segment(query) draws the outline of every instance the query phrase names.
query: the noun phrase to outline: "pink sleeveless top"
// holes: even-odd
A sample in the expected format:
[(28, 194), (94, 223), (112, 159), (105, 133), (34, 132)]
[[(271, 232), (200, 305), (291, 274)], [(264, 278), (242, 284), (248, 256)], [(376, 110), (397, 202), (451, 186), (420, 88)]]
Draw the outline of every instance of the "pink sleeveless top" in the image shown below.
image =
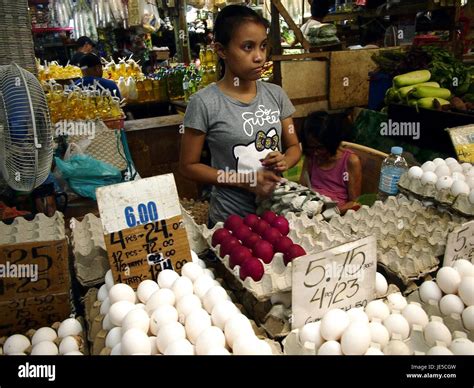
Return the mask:
[(348, 200), (348, 182), (349, 174), (347, 168), (348, 159), (353, 152), (346, 149), (343, 153), (342, 157), (336, 162), (335, 166), (327, 170), (322, 169), (315, 164), (314, 160), (314, 156), (312, 157), (311, 183), (312, 189), (321, 194), (329, 197), (338, 203), (338, 205), (344, 205)]

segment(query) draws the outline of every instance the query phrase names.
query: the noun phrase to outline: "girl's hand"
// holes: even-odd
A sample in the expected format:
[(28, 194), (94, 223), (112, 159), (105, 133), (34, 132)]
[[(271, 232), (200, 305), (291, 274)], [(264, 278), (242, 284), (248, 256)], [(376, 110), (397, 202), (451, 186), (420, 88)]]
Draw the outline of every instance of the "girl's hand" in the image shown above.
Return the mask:
[(280, 153), (279, 151), (274, 151), (266, 155), (265, 159), (261, 160), (263, 166), (268, 169), (278, 172), (283, 172), (287, 170), (288, 170), (288, 163), (287, 163), (285, 155)]
[(256, 185), (252, 186), (249, 186), (250, 191), (256, 194), (257, 198), (267, 198), (271, 196), (277, 185), (281, 180), (282, 178), (277, 175), (273, 172), (268, 170), (257, 170), (257, 176)]

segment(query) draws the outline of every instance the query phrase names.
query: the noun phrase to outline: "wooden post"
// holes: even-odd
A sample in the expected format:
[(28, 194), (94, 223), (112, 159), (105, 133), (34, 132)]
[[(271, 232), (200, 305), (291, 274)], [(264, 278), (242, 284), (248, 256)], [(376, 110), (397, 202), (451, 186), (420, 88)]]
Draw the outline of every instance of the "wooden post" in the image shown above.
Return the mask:
[[(281, 56), (282, 52), (281, 46), (280, 29), (279, 14), (278, 10), (275, 6), (272, 0), (271, 7), (271, 40), (272, 54), (274, 55)], [(282, 85), (281, 70), (281, 63), (278, 61), (273, 63), (273, 82), (281, 86)]]
[[(286, 9), (283, 5), (280, 0), (272, 0), (272, 10), (274, 5), (278, 11), (295, 34), (296, 38), (302, 45), (305, 50), (308, 51), (310, 47), (310, 45), (303, 35), (300, 29), (293, 20)], [(272, 27), (273, 25), (273, 13), (272, 11)]]
[(187, 28), (186, 15), (186, 0), (175, 0), (178, 14), (175, 20), (176, 22), (177, 30), (175, 27), (175, 37), (176, 39), (178, 56), (180, 61), (188, 64), (191, 62), (191, 58), (189, 46), (189, 37)]

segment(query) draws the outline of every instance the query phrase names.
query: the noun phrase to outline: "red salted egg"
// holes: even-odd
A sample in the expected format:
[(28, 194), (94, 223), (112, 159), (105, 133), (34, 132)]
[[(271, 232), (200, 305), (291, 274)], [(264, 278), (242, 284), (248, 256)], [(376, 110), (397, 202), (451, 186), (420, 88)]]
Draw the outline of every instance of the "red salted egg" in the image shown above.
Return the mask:
[(250, 227), (251, 229), (255, 224), (255, 223), (259, 221), (259, 217), (257, 215), (253, 214), (248, 214), (244, 219), (244, 224)]
[(254, 226), (252, 229), (253, 231), (261, 236), (262, 236), (266, 229), (270, 226), (267, 222), (263, 220), (259, 220)]
[(301, 246), (297, 244), (294, 244), (289, 247), (287, 251), (284, 255), (284, 261), (285, 265), (286, 265), (295, 259), (295, 258), (306, 255), (305, 251)]
[(225, 228), (230, 230), (231, 231), (235, 231), (237, 227), (243, 224), (243, 221), (241, 217), (237, 215), (230, 215), (226, 220), (224, 224), (224, 226)]
[(267, 264), (271, 262), (273, 258), (274, 253), (272, 244), (271, 244), (267, 241), (263, 240), (256, 242), (252, 250), (254, 255), (255, 256), (260, 259), (265, 263)]
[(259, 260), (252, 257), (248, 259), (244, 262), (240, 268), (239, 275), (242, 280), (244, 280), (248, 277), (251, 277), (255, 281), (260, 281), (264, 274), (264, 266)]
[(234, 230), (233, 235), (234, 236), (240, 240), (243, 241), (244, 239), (252, 234), (252, 232), (249, 227), (243, 224), (239, 226)]
[(226, 239), (231, 236), (230, 231), (224, 228), (220, 228), (213, 233), (212, 240), (212, 246), (214, 247), (221, 243)]
[(271, 227), (266, 229), (262, 237), (264, 237), (262, 238), (270, 243), (270, 244), (275, 245), (282, 236), (281, 233), (275, 228)]
[(280, 233), (285, 236), (288, 235), (289, 231), (289, 224), (287, 220), (284, 216), (278, 216), (272, 221), (271, 226), (279, 230)]
[(261, 239), (261, 237), (257, 234), (253, 232), (250, 235), (245, 238), (242, 242), (247, 248), (252, 249), (256, 242), (260, 241)]
[(271, 224), (273, 221), (277, 216), (275, 213), (269, 210), (266, 210), (262, 215), (261, 219), (262, 219)]
[(229, 264), (232, 269), (237, 265), (242, 266), (242, 265), (247, 259), (252, 257), (252, 253), (247, 247), (240, 245), (241, 246), (236, 246), (232, 251), (230, 255)]
[(223, 259), (226, 255), (230, 254), (234, 247), (241, 245), (238, 239), (232, 236), (223, 241), (220, 247), (220, 255)]
[(289, 248), (293, 245), (293, 241), (288, 237), (287, 236), (283, 236), (274, 244), (274, 248), (276, 252), (286, 253)]

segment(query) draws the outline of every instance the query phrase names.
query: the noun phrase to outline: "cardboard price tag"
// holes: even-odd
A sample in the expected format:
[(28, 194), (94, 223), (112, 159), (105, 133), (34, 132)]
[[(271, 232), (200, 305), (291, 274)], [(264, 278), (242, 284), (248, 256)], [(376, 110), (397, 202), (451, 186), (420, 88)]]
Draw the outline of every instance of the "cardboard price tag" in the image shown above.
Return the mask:
[(113, 273), (115, 283), (125, 283), (136, 289), (140, 282), (147, 279), (156, 280), (160, 271), (168, 268), (179, 272), (185, 263), (192, 260), (186, 232), (181, 215), (167, 220), (162, 220), (112, 233), (104, 237), (108, 253), (109, 262)]
[(342, 245), (316, 254), (306, 255), (293, 261), (292, 278), (292, 329), (299, 328), (310, 322), (320, 319), (326, 311), (335, 308), (341, 308), (347, 310), (353, 307), (365, 307), (375, 296), (376, 258), (376, 238), (371, 236), (366, 238)]
[(35, 296), (39, 294), (52, 293), (64, 291), (68, 291), (70, 287), (68, 260), (68, 253), (67, 240), (62, 240), (12, 244), (0, 246), (0, 300), (7, 300), (24, 297)]
[(448, 236), (447, 244), (443, 262), (443, 266), (453, 266), (456, 261), (461, 259), (465, 259), (472, 262), (474, 265), (474, 221), (470, 221), (454, 229)]

